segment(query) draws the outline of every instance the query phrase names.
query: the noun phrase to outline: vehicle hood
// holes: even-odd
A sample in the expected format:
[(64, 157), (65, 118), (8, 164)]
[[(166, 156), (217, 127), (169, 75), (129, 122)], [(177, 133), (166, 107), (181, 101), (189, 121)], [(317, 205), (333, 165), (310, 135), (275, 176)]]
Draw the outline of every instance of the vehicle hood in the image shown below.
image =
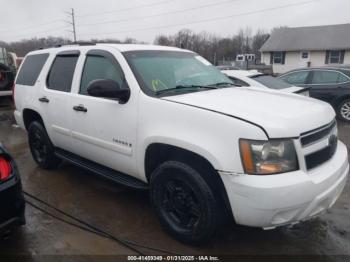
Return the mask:
[(297, 137), (302, 133), (322, 126), (331, 122), (335, 117), (335, 113), (332, 107), (326, 103), (315, 99), (294, 94), (289, 94), (273, 90), (242, 87), (234, 87), (230, 88), (223, 88), (214, 90), (204, 91), (173, 96), (163, 97), (162, 99), (217, 112), (236, 117), (253, 123), (263, 128), (267, 133), (270, 138)]
[(248, 88), (256, 90), (259, 89), (264, 88), (268, 90), (272, 90), (277, 91), (288, 93), (299, 93), (300, 91), (305, 89), (306, 92), (307, 88), (302, 87), (294, 86), (289, 87), (280, 89), (273, 89), (263, 85), (259, 83), (254, 86), (249, 86)]
[(304, 88), (295, 86), (291, 86), (291, 87), (284, 88), (282, 89), (278, 89), (281, 91), (291, 93), (295, 93), (303, 89), (306, 89)]

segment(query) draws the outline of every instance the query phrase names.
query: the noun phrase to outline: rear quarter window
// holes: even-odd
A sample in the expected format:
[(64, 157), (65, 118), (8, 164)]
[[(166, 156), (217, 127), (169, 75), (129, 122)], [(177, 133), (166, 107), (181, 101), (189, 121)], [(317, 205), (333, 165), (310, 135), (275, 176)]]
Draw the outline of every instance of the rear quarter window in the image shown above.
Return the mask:
[(50, 55), (46, 53), (44, 54), (28, 55), (24, 61), (19, 72), (17, 77), (16, 84), (21, 85), (34, 86), (44, 65), (47, 60), (48, 56)]

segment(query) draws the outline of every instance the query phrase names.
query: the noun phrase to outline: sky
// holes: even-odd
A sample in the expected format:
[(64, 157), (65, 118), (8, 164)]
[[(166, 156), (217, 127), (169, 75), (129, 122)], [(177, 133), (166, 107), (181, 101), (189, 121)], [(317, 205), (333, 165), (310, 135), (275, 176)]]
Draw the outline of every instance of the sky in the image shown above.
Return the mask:
[(101, 39), (112, 38), (122, 40), (129, 37), (145, 42), (152, 43), (158, 34), (172, 35), (185, 27), (196, 32), (206, 31), (223, 37), (235, 35), (241, 28), (249, 28), (254, 32), (260, 29), (269, 32), (273, 27), (284, 26), (295, 27), (350, 23), (349, 11), (350, 7), (350, 0), (131, 0), (125, 1), (117, 0), (0, 0), (0, 41), (10, 42), (35, 37), (60, 36), (73, 39), (72, 31), (71, 17), (68, 13), (74, 8), (77, 40)]

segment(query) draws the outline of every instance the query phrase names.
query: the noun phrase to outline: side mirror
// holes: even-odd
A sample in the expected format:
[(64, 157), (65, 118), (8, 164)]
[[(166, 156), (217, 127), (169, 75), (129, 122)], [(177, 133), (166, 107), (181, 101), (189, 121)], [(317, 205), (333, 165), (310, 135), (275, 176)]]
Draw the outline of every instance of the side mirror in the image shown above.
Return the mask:
[(108, 98), (118, 100), (120, 104), (124, 104), (129, 100), (130, 96), (130, 90), (127, 88), (120, 88), (120, 87), (119, 83), (113, 80), (107, 79), (98, 79), (91, 81), (88, 85), (87, 92), (90, 96)]

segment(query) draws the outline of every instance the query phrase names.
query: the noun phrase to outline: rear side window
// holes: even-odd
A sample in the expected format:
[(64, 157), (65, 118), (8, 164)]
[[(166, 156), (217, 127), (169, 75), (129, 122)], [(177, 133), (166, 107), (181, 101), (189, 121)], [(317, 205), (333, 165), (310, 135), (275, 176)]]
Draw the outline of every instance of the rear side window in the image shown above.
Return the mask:
[(349, 79), (341, 73), (333, 71), (324, 71), (318, 70), (320, 71), (314, 71), (313, 73), (312, 84), (334, 84), (341, 83), (349, 81)]
[(76, 65), (78, 59), (78, 55), (66, 56), (62, 56), (58, 55), (55, 59), (51, 67), (47, 80), (47, 85), (48, 89), (56, 90), (64, 92), (70, 92), (73, 78)]
[(272, 89), (282, 89), (291, 87), (292, 85), (277, 78), (273, 77), (269, 75), (256, 75), (251, 77), (253, 79), (267, 87), (271, 88)]
[(49, 54), (45, 53), (45, 54), (30, 55), (26, 57), (20, 70), (16, 81), (16, 84), (21, 85), (34, 86), (41, 71), (49, 55)]
[(299, 72), (295, 72), (287, 74), (288, 75), (281, 76), (281, 79), (285, 81), (290, 84), (295, 85), (300, 85), (305, 84), (307, 78), (309, 73), (309, 71), (297, 71)]

